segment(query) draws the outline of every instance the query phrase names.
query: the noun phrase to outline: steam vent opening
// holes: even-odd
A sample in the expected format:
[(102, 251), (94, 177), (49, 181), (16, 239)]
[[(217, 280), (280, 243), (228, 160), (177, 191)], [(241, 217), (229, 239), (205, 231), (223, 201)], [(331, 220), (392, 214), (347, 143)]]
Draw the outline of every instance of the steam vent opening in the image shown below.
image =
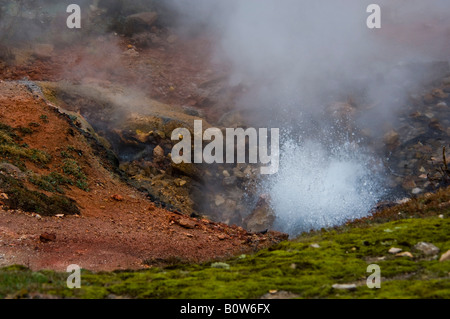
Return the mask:
[[(95, 270), (132, 269), (182, 263), (218, 260), (262, 249), (285, 240), (362, 224), (426, 215), (424, 206), (432, 202), (437, 213), (449, 200), (429, 200), (447, 190), (450, 180), (447, 162), (450, 157), (450, 1), (437, 0), (432, 3), (417, 0), (377, 1), (381, 9), (381, 27), (370, 27), (367, 8), (374, 1), (238, 0), (149, 1), (97, 0), (61, 1), (52, 0), (0, 1), (0, 212), (13, 210), (31, 214), (40, 223), (30, 226), (21, 219), (9, 224), (23, 224), (26, 230), (9, 229), (9, 235), (35, 236), (37, 251), (63, 240), (81, 257), (93, 249), (79, 242), (97, 242), (96, 253), (105, 254), (105, 260), (117, 260), (108, 267), (93, 257), (85, 262)], [(31, 266), (63, 267), (54, 261), (41, 261), (36, 251)], [(37, 224), (48, 233), (61, 231), (61, 235), (39, 237)], [(416, 210), (410, 214), (395, 208), (407, 203)], [(52, 222), (67, 222), (69, 226), (60, 231)], [(27, 259), (18, 253), (17, 262)], [(372, 257), (382, 254), (375, 250)]]

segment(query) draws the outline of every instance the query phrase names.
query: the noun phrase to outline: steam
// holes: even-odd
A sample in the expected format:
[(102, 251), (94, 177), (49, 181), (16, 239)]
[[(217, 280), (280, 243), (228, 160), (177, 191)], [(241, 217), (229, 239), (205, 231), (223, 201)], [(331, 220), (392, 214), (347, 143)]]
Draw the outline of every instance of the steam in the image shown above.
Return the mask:
[[(187, 36), (198, 30), (211, 32), (216, 45), (215, 59), (229, 62), (231, 66), (229, 84), (242, 86), (247, 89), (236, 102), (235, 110), (247, 110), (248, 126), (286, 129), (297, 134), (300, 139), (286, 138), (281, 146), (280, 172), (265, 184), (265, 191), (270, 192), (277, 217), (277, 228), (292, 234), (305, 230), (341, 224), (349, 219), (367, 215), (370, 209), (386, 192), (382, 185), (383, 169), (369, 164), (377, 161), (376, 156), (365, 144), (358, 132), (368, 129), (377, 137), (395, 126), (395, 113), (405, 103), (411, 89), (423, 82), (424, 69), (418, 72), (408, 66), (413, 63), (425, 63), (450, 60), (450, 2), (446, 0), (376, 0), (323, 0), (319, 1), (303, 0), (168, 0), (163, 3), (177, 12), (175, 26), (179, 34)], [(75, 70), (67, 70), (74, 78), (91, 77), (110, 79), (120, 66), (120, 45), (111, 38), (105, 38), (97, 49), (90, 48)], [(366, 27), (366, 6), (375, 2), (382, 7), (382, 29), (372, 31)], [(351, 101), (354, 114), (344, 114), (345, 120), (335, 118), (329, 107), (337, 102), (344, 103)], [(112, 3), (125, 5), (126, 1), (117, 0), (110, 2), (100, 0), (99, 7)], [(139, 0), (139, 5), (152, 4), (151, 0)], [(114, 60), (103, 59), (104, 55), (115, 56)], [(83, 0), (82, 4), (86, 7), (92, 2)], [(92, 45), (99, 39), (93, 38)]]
[[(450, 60), (450, 23), (448, 19), (450, 3), (444, 0), (426, 2), (418, 0), (376, 1), (382, 8), (382, 29), (372, 31), (366, 27), (366, 7), (374, 1), (346, 1), (326, 0), (322, 1), (294, 0), (196, 1), (202, 11), (197, 11), (190, 1), (187, 7), (183, 1), (173, 0), (173, 5), (194, 21), (199, 17), (215, 31), (218, 40), (217, 57), (232, 62), (230, 85), (243, 84), (247, 90), (235, 107), (249, 112), (249, 125), (276, 127), (299, 133), (300, 140), (286, 139), (282, 147), (280, 173), (265, 185), (265, 191), (270, 193), (277, 216), (277, 227), (281, 230), (293, 234), (312, 229), (342, 224), (349, 219), (365, 216), (387, 191), (383, 186), (383, 169), (379, 166), (369, 168), (369, 163), (376, 162), (376, 155), (364, 146), (364, 140), (358, 135), (360, 130), (370, 130), (373, 136), (380, 136), (395, 126), (395, 113), (406, 102), (409, 92), (421, 83), (427, 70), (416, 71), (408, 65)], [(355, 126), (347, 132), (351, 138), (345, 138), (346, 127), (329, 113), (330, 104), (349, 101), (354, 101), (355, 117), (343, 116)], [(212, 18), (205, 22), (205, 12)]]
[(271, 195), (273, 209), (277, 212), (276, 229), (297, 236), (300, 232), (340, 225), (350, 220), (366, 216), (369, 211), (373, 208), (379, 199), (386, 191), (382, 185), (382, 167), (374, 165), (372, 159), (360, 149), (349, 143), (327, 150), (319, 143), (312, 141), (297, 142), (290, 139), (284, 143), (282, 151), (281, 169), (277, 178), (273, 179), (265, 185)]

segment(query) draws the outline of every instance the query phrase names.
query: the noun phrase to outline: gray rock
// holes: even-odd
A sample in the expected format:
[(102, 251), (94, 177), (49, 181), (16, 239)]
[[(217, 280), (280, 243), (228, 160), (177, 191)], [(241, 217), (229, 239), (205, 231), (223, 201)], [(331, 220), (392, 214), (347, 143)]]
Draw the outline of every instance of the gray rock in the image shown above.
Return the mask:
[(397, 248), (393, 247), (391, 248), (390, 248), (388, 252), (392, 254), (396, 254), (401, 252), (402, 250), (401, 248)]
[(440, 249), (434, 245), (429, 243), (423, 242), (419, 242), (413, 247), (417, 250), (420, 251), (426, 255), (429, 256), (436, 255), (439, 253)]
[(157, 21), (158, 16), (156, 12), (143, 12), (131, 15), (125, 18), (124, 27), (124, 35), (131, 36), (137, 33), (144, 32), (150, 30), (151, 26)]
[(226, 186), (231, 186), (235, 184), (237, 180), (237, 177), (235, 176), (228, 176), (230, 177), (225, 177), (223, 180), (223, 185)]
[(3, 162), (1, 163), (0, 164), (0, 173), (3, 172), (17, 179), (23, 180), (26, 176), (26, 174), (22, 172), (19, 168), (9, 163)]
[(269, 195), (265, 194), (260, 196), (255, 208), (249, 216), (244, 219), (244, 228), (251, 232), (260, 232), (271, 228), (275, 220), (275, 214), (271, 207)]

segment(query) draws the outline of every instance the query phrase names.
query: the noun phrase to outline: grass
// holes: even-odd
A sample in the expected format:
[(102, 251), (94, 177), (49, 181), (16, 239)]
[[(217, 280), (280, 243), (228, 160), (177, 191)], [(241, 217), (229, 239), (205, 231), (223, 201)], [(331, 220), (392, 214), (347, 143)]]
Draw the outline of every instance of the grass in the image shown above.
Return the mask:
[(87, 178), (82, 169), (76, 160), (68, 158), (67, 158), (63, 160), (63, 165), (62, 169), (64, 173), (65, 174), (74, 178), (74, 182), (77, 187), (83, 190), (88, 191), (89, 191), (87, 180)]
[(3, 201), (9, 209), (20, 209), (29, 212), (35, 212), (47, 216), (51, 216), (59, 214), (71, 215), (76, 214), (80, 214), (80, 212), (74, 201), (64, 196), (54, 195), (50, 197), (42, 193), (36, 191), (32, 191), (26, 188), (24, 184), (20, 181), (6, 175), (0, 174), (0, 189), (8, 195), (8, 199)]
[(48, 175), (39, 175), (35, 174), (31, 176), (28, 180), (33, 184), (40, 188), (40, 189), (45, 190), (51, 192), (58, 192), (62, 194), (65, 193), (63, 188), (64, 186), (73, 185), (73, 181), (70, 179), (56, 172), (53, 172)]
[(31, 129), (21, 127), (14, 129), (7, 125), (0, 123), (0, 156), (10, 160), (14, 163), (19, 163), (23, 160), (29, 160), (34, 163), (43, 165), (48, 164), (51, 160), (51, 156), (46, 152), (35, 149), (31, 149), (24, 145), (20, 145), (21, 138), (14, 132), (17, 131), (25, 135), (34, 133)]
[[(443, 219), (437, 217), (415, 218), (393, 221), (365, 228), (356, 227), (344, 230), (328, 230), (302, 236), (295, 240), (283, 242), (272, 247), (247, 256), (243, 255), (220, 263), (188, 264), (179, 264), (164, 268), (154, 268), (138, 271), (125, 271), (93, 273), (85, 270), (82, 273), (82, 288), (71, 290), (65, 287), (66, 274), (50, 272), (32, 272), (26, 269), (0, 269), (0, 277), (12, 278), (0, 287), (0, 297), (25, 290), (42, 294), (63, 297), (88, 298), (104, 298), (110, 295), (122, 296), (134, 298), (258, 298), (272, 290), (285, 290), (296, 294), (301, 298), (450, 298), (450, 261), (440, 262), (413, 250), (413, 246), (420, 241), (430, 242), (437, 246), (442, 253), (450, 249), (450, 226), (449, 211), (447, 210)], [(381, 267), (382, 284), (380, 289), (370, 289), (364, 284), (368, 275), (367, 266), (373, 262)], [(413, 253), (414, 258), (392, 256), (388, 251), (392, 245)], [(336, 283), (357, 283), (357, 288), (353, 291), (334, 290), (331, 286)], [(320, 248), (311, 247), (312, 242), (319, 244)], [(385, 260), (372, 260), (383, 256)]]

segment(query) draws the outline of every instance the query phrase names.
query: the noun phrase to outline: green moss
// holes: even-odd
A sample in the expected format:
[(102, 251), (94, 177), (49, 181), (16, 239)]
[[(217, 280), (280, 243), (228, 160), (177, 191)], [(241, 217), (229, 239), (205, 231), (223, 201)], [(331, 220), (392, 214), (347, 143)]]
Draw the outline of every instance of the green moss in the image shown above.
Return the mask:
[[(311, 235), (302, 236), (292, 241), (287, 241), (245, 257), (239, 257), (225, 261), (228, 267), (214, 268), (211, 263), (200, 264), (179, 264), (164, 268), (155, 268), (139, 271), (103, 272), (99, 273), (83, 272), (82, 277), (82, 289), (68, 290), (61, 281), (45, 285), (37, 279), (33, 279), (30, 272), (26, 272), (30, 285), (41, 292), (67, 297), (88, 298), (103, 298), (112, 295), (141, 298), (258, 298), (271, 290), (285, 290), (297, 294), (302, 298), (448, 298), (450, 294), (450, 282), (448, 278), (450, 263), (427, 258), (411, 248), (419, 241), (431, 242), (444, 252), (450, 249), (450, 220), (435, 217), (396, 221), (365, 228), (352, 228), (340, 231), (330, 230)], [(368, 275), (367, 266), (372, 263), (379, 264), (383, 281), (380, 289), (369, 289), (365, 284)], [(414, 258), (396, 257), (387, 252), (392, 245), (413, 253)], [(334, 283), (355, 283), (359, 286), (353, 291), (342, 291), (331, 288)], [(311, 247), (311, 243), (318, 243), (320, 248)], [(383, 260), (372, 261), (377, 257), (384, 257)], [(387, 228), (393, 232), (384, 232)]]
[(1, 174), (0, 175), (0, 189), (9, 196), (5, 203), (9, 209), (20, 209), (29, 212), (35, 212), (43, 215), (52, 216), (58, 214), (63, 214), (67, 215), (80, 214), (80, 212), (74, 201), (64, 196), (56, 195), (49, 197), (42, 193), (30, 190), (25, 187), (23, 183), (11, 177)]
[(53, 172), (48, 175), (33, 175), (28, 178), (29, 181), (40, 188), (40, 189), (45, 190), (51, 192), (55, 192), (64, 193), (63, 186), (73, 185), (75, 183), (71, 179), (67, 178), (56, 172)]
[(64, 159), (62, 169), (64, 173), (65, 174), (74, 178), (74, 184), (79, 188), (86, 191), (89, 191), (87, 180), (87, 176), (84, 173), (82, 169), (79, 165), (77, 161), (73, 159), (67, 158), (68, 159)]

